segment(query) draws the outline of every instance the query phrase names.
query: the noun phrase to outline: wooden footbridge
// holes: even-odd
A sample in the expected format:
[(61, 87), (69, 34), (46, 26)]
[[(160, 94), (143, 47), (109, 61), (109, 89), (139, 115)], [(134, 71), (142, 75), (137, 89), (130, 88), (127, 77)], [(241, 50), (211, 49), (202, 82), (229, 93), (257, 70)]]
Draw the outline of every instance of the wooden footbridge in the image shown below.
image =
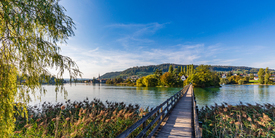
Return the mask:
[(134, 136), (138, 138), (143, 137), (153, 137), (160, 138), (173, 137), (178, 137), (201, 138), (202, 134), (200, 124), (198, 121), (198, 109), (196, 105), (196, 101), (194, 93), (192, 84), (186, 86), (181, 90), (151, 111), (142, 118), (119, 135), (118, 134), (117, 138), (123, 138), (128, 137), (138, 128), (142, 128), (142, 131), (138, 134)]

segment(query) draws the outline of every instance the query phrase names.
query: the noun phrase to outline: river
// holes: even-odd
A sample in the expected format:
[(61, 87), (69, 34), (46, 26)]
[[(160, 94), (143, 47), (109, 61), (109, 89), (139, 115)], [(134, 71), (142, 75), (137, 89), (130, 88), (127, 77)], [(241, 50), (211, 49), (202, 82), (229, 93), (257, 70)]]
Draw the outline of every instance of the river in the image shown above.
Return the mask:
[[(72, 101), (82, 101), (87, 97), (91, 100), (97, 98), (103, 101), (123, 102), (129, 104), (139, 104), (142, 108), (150, 107), (154, 107), (160, 104), (177, 92), (182, 89), (180, 88), (152, 87), (144, 87), (122, 86), (118, 86), (102, 84), (92, 84), (79, 83), (75, 84), (65, 84), (64, 86), (68, 93), (66, 94), (59, 92), (55, 92), (55, 86), (51, 85), (42, 85), (47, 90), (46, 94), (41, 96), (41, 99), (36, 98), (32, 97), (33, 101), (28, 104), (33, 105), (38, 105), (44, 102), (44, 101), (53, 103), (60, 102), (64, 102), (69, 99)], [(249, 103), (253, 104), (258, 103), (268, 103), (275, 104), (275, 86), (244, 85), (224, 85), (220, 88), (196, 88), (194, 89), (197, 99), (197, 103), (200, 108), (205, 105), (213, 105), (217, 102), (219, 104), (225, 102), (233, 105), (238, 104), (242, 101), (244, 103)]]

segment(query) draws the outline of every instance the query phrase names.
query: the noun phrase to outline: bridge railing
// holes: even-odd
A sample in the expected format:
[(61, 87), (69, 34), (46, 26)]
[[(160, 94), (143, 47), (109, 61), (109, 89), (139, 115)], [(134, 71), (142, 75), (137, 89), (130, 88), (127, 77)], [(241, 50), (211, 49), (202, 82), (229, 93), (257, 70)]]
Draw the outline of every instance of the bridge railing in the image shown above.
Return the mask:
[(193, 91), (193, 88), (191, 88), (192, 92), (192, 98), (193, 104), (192, 102), (193, 106), (192, 104), (193, 108), (192, 110), (193, 114), (193, 122), (194, 134), (195, 138), (202, 138), (202, 124), (203, 123), (199, 122), (198, 117), (198, 106), (196, 104), (196, 99), (195, 95)]
[[(138, 138), (143, 137), (150, 137), (154, 135), (154, 134), (158, 129), (160, 125), (163, 121), (164, 119), (167, 115), (172, 109), (183, 95), (188, 91), (190, 85), (188, 85), (178, 92), (161, 104), (148, 113), (139, 120), (134, 124), (127, 129), (115, 138), (123, 138), (127, 137), (134, 131), (142, 125), (142, 131), (136, 136), (134, 136)], [(148, 119), (153, 120), (148, 124), (146, 124)]]

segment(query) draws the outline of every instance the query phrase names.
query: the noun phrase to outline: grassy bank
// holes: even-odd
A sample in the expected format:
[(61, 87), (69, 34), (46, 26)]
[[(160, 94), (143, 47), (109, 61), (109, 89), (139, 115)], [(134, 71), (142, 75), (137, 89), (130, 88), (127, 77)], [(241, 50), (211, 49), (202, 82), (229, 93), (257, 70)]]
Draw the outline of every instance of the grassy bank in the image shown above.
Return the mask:
[(203, 107), (199, 112), (199, 118), (203, 123), (203, 137), (275, 137), (275, 106), (270, 104), (260, 105), (259, 104), (255, 105), (248, 104), (244, 106), (241, 102), (239, 105), (233, 106), (225, 103), (220, 106), (217, 105), (209, 107)]
[[(87, 99), (82, 102), (74, 102), (68, 101), (64, 104), (58, 103), (59, 104), (43, 103), (41, 108), (36, 107), (36, 106), (28, 108), (29, 117), (28, 120), (19, 116), (16, 116), (16, 129), (14, 133), (13, 137), (79, 137), (114, 137), (121, 133), (147, 113), (149, 109), (148, 108), (145, 110), (140, 108), (139, 105), (127, 105), (124, 103), (106, 102), (105, 104), (101, 101), (97, 99), (90, 101)], [(142, 126), (134, 132), (131, 137), (136, 134), (141, 130)]]

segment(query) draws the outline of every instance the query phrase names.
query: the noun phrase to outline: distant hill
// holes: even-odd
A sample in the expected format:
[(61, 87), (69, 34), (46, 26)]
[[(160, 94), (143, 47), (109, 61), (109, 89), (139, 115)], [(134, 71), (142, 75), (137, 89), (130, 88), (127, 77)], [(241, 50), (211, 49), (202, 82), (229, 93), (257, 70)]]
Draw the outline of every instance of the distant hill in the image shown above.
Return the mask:
[[(170, 65), (172, 65), (174, 69), (175, 68), (187, 66), (188, 65), (172, 64), (169, 63), (165, 64), (156, 65), (142, 66), (138, 66), (126, 69), (126, 70), (119, 72), (113, 72), (105, 73), (105, 74), (101, 76), (101, 78), (110, 79), (108, 78), (124, 77), (136, 75), (141, 76), (145, 76), (151, 74), (153, 74), (156, 70), (157, 69), (164, 71), (162, 72), (167, 72), (169, 68)], [(232, 71), (239, 72), (241, 73), (245, 71), (247, 73), (257, 73), (259, 69), (257, 68), (248, 67), (242, 66), (228, 66), (214, 65), (209, 68), (213, 71), (222, 72)], [(194, 65), (194, 69), (195, 68), (199, 65)]]
[(99, 77), (103, 79), (115, 78), (121, 74), (121, 72), (117, 71), (119, 72), (110, 72), (103, 74), (105, 75), (103, 75)]

